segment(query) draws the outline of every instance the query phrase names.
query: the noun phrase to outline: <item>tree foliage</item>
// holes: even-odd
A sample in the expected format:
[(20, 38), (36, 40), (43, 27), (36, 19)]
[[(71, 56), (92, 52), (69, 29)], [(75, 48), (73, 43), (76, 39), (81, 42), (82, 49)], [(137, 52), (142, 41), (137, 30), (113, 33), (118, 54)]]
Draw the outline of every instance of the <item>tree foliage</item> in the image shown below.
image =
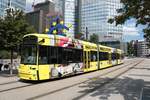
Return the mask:
[(82, 33), (76, 33), (75, 36), (76, 39), (85, 40), (84, 38), (84, 34)]
[(12, 48), (21, 43), (23, 35), (34, 32), (33, 26), (32, 28), (26, 21), (25, 18), (25, 13), (24, 15), (23, 11), (19, 10), (8, 9), (7, 11), (6, 9), (6, 16), (4, 18), (0, 18), (0, 43), (1, 43), (0, 47), (3, 48), (1, 47), (8, 49)]
[(91, 35), (90, 36), (90, 42), (97, 43), (99, 42), (99, 39), (97, 34), (93, 34)]
[(122, 8), (117, 10), (117, 12), (120, 14), (117, 16), (114, 17), (116, 18), (111, 19), (110, 18), (108, 22), (113, 23), (115, 20), (116, 24), (116, 25), (121, 24), (123, 24), (128, 20), (132, 18), (136, 19), (136, 26), (140, 25), (144, 25), (146, 27), (143, 30), (144, 34), (145, 32), (145, 38), (148, 39), (146, 40), (150, 42), (150, 0), (121, 0), (121, 3), (123, 3), (123, 7)]
[(19, 45), (21, 42), (24, 35), (30, 33), (34, 32), (33, 26), (32, 28), (26, 21), (25, 18), (25, 13), (24, 15), (23, 11), (19, 10), (14, 10), (10, 8), (6, 10), (6, 16), (5, 16), (2, 18), (0, 18), (0, 49), (6, 49), (10, 51), (11, 62), (10, 73), (11, 75), (12, 73), (12, 66), (13, 60), (12, 62), (13, 57), (13, 53), (15, 52), (12, 52), (16, 49), (17, 45)]
[(137, 56), (137, 42), (134, 42), (132, 41), (127, 43), (127, 48), (128, 56)]

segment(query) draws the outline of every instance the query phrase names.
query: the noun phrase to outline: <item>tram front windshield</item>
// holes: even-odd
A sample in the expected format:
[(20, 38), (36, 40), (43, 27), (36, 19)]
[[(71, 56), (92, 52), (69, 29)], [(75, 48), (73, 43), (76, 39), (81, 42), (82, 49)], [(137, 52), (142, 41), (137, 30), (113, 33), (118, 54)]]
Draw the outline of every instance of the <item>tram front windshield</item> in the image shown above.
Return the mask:
[(22, 46), (21, 55), (21, 62), (22, 64), (26, 64), (35, 65), (37, 60), (37, 50), (36, 45), (24, 45)]

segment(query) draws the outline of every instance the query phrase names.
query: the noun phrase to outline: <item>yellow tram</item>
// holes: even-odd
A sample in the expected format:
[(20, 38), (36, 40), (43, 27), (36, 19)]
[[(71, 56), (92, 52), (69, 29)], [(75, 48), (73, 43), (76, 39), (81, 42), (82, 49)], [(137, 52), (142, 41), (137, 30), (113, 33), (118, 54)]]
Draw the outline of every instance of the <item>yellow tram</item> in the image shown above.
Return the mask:
[(88, 42), (70, 38), (58, 35), (40, 34), (35, 34), (29, 34), (24, 36), (22, 48), (21, 53), (21, 63), (19, 68), (18, 69), (19, 74), (19, 78), (25, 80), (45, 80), (55, 78), (62, 77), (75, 74), (88, 72), (105, 68), (123, 63), (123, 52), (122, 50), (96, 44)]

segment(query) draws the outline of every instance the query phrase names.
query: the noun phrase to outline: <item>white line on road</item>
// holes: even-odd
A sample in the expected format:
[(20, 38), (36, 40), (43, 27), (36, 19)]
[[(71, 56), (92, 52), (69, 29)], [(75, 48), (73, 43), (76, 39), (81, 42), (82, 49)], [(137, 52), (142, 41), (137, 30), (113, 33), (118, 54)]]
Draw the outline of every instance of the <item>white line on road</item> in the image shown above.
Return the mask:
[(138, 100), (142, 100), (143, 91), (143, 87), (140, 94), (140, 99)]

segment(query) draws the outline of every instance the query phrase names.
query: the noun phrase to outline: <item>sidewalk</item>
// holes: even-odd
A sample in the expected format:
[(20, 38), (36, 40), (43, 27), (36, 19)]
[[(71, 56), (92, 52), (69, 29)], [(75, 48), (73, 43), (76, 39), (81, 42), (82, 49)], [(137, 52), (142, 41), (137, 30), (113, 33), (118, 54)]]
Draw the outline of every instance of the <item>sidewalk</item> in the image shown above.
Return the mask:
[(17, 76), (18, 72), (17, 68), (15, 71), (13, 68), (13, 73), (14, 74), (10, 75), (10, 70), (8, 70), (0, 71), (0, 77), (10, 77)]
[(107, 84), (103, 87), (99, 86), (99, 84), (98, 83), (102, 82), (99, 80), (96, 82), (91, 83), (87, 85), (87, 87), (94, 86), (94, 87), (97, 86), (96, 90), (88, 94), (85, 92), (86, 94), (82, 97), (79, 98), (82, 100), (116, 100), (150, 100), (150, 59), (145, 59), (145, 60), (134, 68), (130, 70), (116, 79), (112, 82), (108, 84)]
[(18, 74), (17, 70), (13, 70), (13, 74), (11, 76), (9, 70), (4, 70), (6, 71), (0, 71), (0, 85), (6, 83), (17, 81), (18, 81), (19, 78), (17, 76), (17, 72)]

